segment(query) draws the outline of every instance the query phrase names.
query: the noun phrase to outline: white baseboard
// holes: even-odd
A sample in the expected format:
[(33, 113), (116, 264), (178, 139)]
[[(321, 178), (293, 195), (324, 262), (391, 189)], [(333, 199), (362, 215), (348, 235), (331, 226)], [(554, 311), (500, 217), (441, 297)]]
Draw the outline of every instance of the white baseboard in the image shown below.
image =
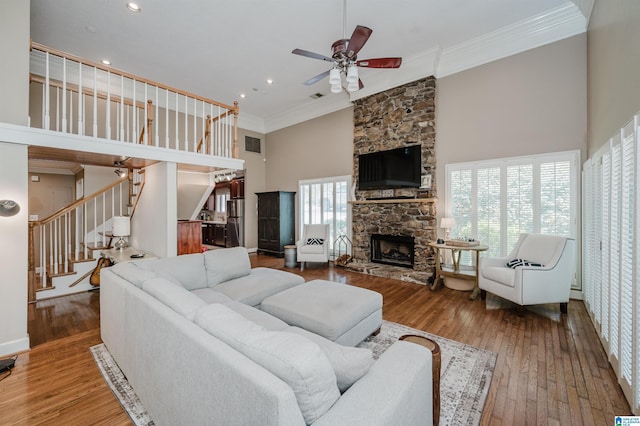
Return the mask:
[(257, 252), (257, 248), (253, 247), (255, 248), (247, 248), (248, 253), (255, 253)]
[(0, 356), (12, 354), (25, 351), (30, 349), (30, 344), (28, 335), (26, 337), (19, 339), (7, 342), (0, 343)]
[(571, 290), (570, 293), (570, 299), (581, 300), (583, 300), (583, 296), (582, 291), (576, 290)]

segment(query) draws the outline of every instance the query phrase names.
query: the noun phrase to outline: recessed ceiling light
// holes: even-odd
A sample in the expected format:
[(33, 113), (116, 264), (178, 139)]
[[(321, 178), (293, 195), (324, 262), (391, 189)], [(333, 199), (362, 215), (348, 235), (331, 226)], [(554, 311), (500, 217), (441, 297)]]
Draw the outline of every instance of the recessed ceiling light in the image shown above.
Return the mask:
[(131, 11), (137, 13), (141, 11), (141, 9), (139, 5), (137, 3), (133, 2), (128, 2), (127, 4), (127, 8)]
[(267, 79), (266, 82), (268, 85), (271, 85), (275, 82), (271, 79)]
[(111, 63), (108, 59), (104, 59), (100, 62), (102, 62), (102, 64), (107, 65), (107, 66), (112, 64)]
[(244, 98), (242, 99), (246, 98), (246, 94), (242, 93), (240, 94), (240, 98)]

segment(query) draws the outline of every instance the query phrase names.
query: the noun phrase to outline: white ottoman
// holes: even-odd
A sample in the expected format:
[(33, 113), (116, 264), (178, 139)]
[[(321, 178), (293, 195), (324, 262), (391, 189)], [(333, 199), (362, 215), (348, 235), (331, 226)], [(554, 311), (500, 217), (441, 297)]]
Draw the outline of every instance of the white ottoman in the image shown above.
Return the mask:
[(289, 324), (300, 327), (343, 345), (350, 346), (355, 346), (373, 333), (378, 331), (382, 323), (382, 295), (373, 291), (349, 285), (322, 280), (314, 280), (296, 286), (266, 298), (262, 303), (260, 309), (277, 317)]

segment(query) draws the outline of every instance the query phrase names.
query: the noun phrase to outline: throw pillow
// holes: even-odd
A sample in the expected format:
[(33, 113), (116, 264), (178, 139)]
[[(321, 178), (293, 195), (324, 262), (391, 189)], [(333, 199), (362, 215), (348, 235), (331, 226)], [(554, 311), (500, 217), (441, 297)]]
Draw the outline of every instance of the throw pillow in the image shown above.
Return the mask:
[(510, 268), (514, 269), (521, 266), (541, 267), (545, 266), (544, 265), (526, 260), (522, 259), (514, 259), (508, 262), (504, 265)]
[(251, 265), (246, 247), (236, 247), (216, 250), (211, 250), (204, 253), (204, 262), (206, 270), (207, 286), (212, 287), (224, 282), (249, 275), (251, 272)]
[(157, 276), (154, 272), (142, 269), (130, 262), (121, 262), (111, 267), (111, 269), (115, 274), (124, 279), (130, 282), (136, 286), (140, 288), (144, 282)]
[(203, 300), (183, 287), (177, 285), (162, 277), (157, 277), (145, 281), (142, 285), (142, 289), (149, 294), (157, 299), (161, 302), (186, 318), (191, 322), (200, 308), (207, 304)]
[(211, 304), (200, 309), (194, 322), (199, 326), (266, 369), (289, 385), (293, 391), (306, 424), (312, 424), (324, 414), (341, 396), (336, 383), (336, 377), (329, 361), (320, 347), (310, 340), (296, 334), (277, 331), (269, 331), (247, 319), (222, 304)]
[(306, 241), (306, 245), (323, 245), (324, 243), (324, 239), (322, 238), (308, 238)]
[(338, 388), (342, 394), (353, 384), (366, 374), (374, 362), (371, 350), (363, 348), (344, 346), (334, 342), (321, 336), (298, 327), (290, 326), (285, 331), (301, 335), (316, 343), (324, 352), (332, 366), (336, 375)]

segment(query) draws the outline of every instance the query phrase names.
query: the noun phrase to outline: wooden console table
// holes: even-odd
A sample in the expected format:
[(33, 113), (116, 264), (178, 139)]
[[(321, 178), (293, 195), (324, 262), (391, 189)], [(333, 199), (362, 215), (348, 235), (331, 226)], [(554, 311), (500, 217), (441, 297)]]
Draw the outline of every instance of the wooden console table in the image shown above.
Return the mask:
[[(457, 278), (473, 280), (475, 285), (469, 299), (474, 300), (478, 297), (480, 291), (478, 286), (479, 262), (479, 257), (480, 253), (489, 249), (488, 245), (464, 246), (456, 246), (432, 242), (428, 244), (435, 249), (436, 267), (436, 272), (434, 281), (430, 290), (435, 290), (438, 286), (441, 277), (448, 276)], [(460, 266), (460, 259), (462, 251), (469, 251), (475, 253), (475, 267), (468, 269)], [(446, 265), (442, 264), (440, 254), (441, 250), (451, 250), (453, 265)]]

